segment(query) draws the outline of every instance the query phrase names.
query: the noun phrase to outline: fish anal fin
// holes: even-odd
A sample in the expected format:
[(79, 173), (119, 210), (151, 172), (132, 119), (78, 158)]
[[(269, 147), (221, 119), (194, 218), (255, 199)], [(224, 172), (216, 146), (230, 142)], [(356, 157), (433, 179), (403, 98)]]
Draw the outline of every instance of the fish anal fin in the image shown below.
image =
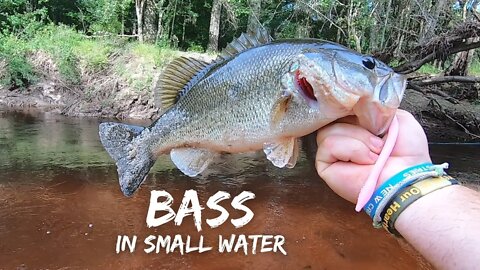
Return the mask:
[(204, 171), (208, 166), (219, 154), (206, 149), (188, 148), (178, 148), (171, 150), (170, 155), (172, 161), (180, 171), (182, 171), (186, 176), (194, 177), (198, 175)]
[(282, 140), (270, 143), (265, 143), (263, 148), (268, 160), (272, 162), (274, 166), (281, 168), (287, 167), (288, 168), (293, 168), (298, 160), (300, 148), (300, 143), (298, 139), (293, 137), (287, 138)]
[(226, 46), (221, 52), (217, 58), (215, 62), (221, 62), (227, 60), (236, 55), (251, 48), (270, 43), (274, 39), (269, 35), (267, 30), (263, 28), (257, 28), (255, 32), (244, 33), (239, 37), (235, 39)]
[(190, 81), (201, 71), (211, 64), (203, 60), (192, 57), (181, 56), (181, 57), (175, 59), (166, 66), (163, 71), (154, 81), (153, 86), (154, 102), (157, 107), (163, 111), (174, 105), (178, 98), (180, 91), (185, 88)]

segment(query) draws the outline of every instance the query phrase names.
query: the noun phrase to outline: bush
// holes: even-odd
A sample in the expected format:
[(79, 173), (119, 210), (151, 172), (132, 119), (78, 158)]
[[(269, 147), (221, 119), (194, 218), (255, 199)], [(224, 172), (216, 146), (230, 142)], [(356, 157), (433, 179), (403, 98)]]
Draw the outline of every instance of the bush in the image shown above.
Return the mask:
[(77, 84), (80, 82), (80, 74), (78, 66), (78, 59), (74, 52), (74, 48), (85, 38), (76, 31), (66, 26), (56, 26), (52, 24), (46, 26), (39, 31), (37, 33), (33, 39), (29, 41), (31, 48), (35, 50), (44, 50), (51, 56), (57, 65), (61, 78), (65, 81), (70, 83)]
[(162, 47), (150, 44), (144, 44), (136, 42), (131, 42), (125, 48), (125, 62), (117, 65), (116, 70), (117, 74), (123, 78), (129, 85), (131, 87), (137, 91), (142, 91), (149, 90), (156, 70), (160, 70), (161, 67), (167, 63), (173, 58), (177, 56), (177, 52), (167, 47)]
[(0, 36), (0, 61), (6, 63), (2, 74), (0, 74), (0, 84), (9, 87), (17, 88), (18, 87), (24, 87), (36, 80), (37, 76), (32, 66), (27, 59), (27, 57), (30, 52), (28, 45), (25, 41), (10, 34), (4, 36)]
[(85, 39), (80, 42), (74, 48), (74, 53), (78, 58), (83, 68), (96, 72), (103, 70), (108, 64), (109, 58), (115, 47), (115, 43), (102, 40), (91, 40)]

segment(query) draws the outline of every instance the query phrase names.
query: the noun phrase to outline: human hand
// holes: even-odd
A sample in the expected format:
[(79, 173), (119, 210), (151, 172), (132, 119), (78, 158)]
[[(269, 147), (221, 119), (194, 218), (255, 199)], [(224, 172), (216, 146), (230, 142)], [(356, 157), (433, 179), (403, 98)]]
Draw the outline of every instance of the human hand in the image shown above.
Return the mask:
[[(355, 203), (360, 191), (372, 169), (384, 144), (384, 140), (374, 135), (365, 129), (357, 125), (345, 123), (334, 123), (319, 130), (317, 136), (318, 151), (316, 157), (316, 166), (318, 174), (329, 186), (334, 192), (350, 202)], [(388, 179), (400, 171), (412, 166), (431, 161), (429, 154), (427, 138), (421, 126), (411, 114), (403, 110), (397, 110), (397, 116), (399, 124), (399, 134), (394, 148), (386, 163), (377, 183), (377, 188)]]

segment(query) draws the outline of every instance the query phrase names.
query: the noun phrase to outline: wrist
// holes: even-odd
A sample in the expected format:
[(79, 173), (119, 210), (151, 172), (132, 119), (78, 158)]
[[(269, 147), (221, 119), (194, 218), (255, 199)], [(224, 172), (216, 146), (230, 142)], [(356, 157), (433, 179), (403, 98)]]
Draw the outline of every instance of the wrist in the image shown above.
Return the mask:
[[(380, 218), (380, 212), (392, 198), (396, 192), (408, 185), (427, 177), (441, 175), (445, 172), (436, 172), (437, 165), (433, 165), (431, 162), (421, 163), (414, 166), (404, 166), (405, 168), (396, 172), (395, 174), (386, 174), (391, 175), (388, 180), (384, 181), (373, 194), (365, 206), (364, 211), (374, 220), (374, 226), (379, 226)], [(389, 168), (399, 168), (403, 166), (391, 166)]]
[(478, 256), (471, 256), (478, 248), (478, 243), (480, 243), (480, 234), (478, 230), (480, 219), (479, 211), (480, 207), (480, 197), (478, 192), (461, 185), (456, 185), (443, 188), (419, 199), (415, 202), (400, 215), (395, 224), (396, 228), (403, 238), (408, 242), (438, 269), (473, 269), (478, 268)]
[(435, 192), (447, 187), (458, 184), (457, 180), (447, 174), (436, 177), (429, 177), (408, 185), (397, 192), (383, 209), (380, 215), (382, 226), (389, 232), (397, 236), (401, 236), (397, 230), (395, 225), (396, 221), (402, 213), (417, 201)]
[(403, 211), (396, 221), (395, 226), (397, 230), (400, 234), (404, 236), (408, 234), (409, 228), (411, 228), (413, 224), (417, 224), (421, 220), (427, 220), (430, 218), (423, 213), (431, 213), (435, 212), (435, 209), (438, 209), (438, 211), (442, 211), (443, 207), (442, 206), (448, 204), (453, 198), (452, 198), (458, 191), (466, 188), (460, 185), (450, 185), (452, 186), (445, 187), (420, 198)]
[(364, 209), (367, 214), (372, 218), (374, 227), (379, 228), (383, 226), (388, 231), (393, 234), (398, 235), (396, 230), (394, 224), (399, 215), (416, 200), (432, 192), (447, 186), (458, 184), (456, 180), (445, 173), (444, 169), (448, 168), (448, 164), (434, 165), (429, 162), (407, 168), (397, 173), (382, 184), (374, 193), (367, 203)]
[(429, 156), (414, 156), (412, 157), (391, 157), (389, 161), (385, 166), (384, 169), (380, 175), (379, 179), (379, 183), (383, 183), (397, 174), (402, 171), (420, 164), (432, 163), (432, 162)]

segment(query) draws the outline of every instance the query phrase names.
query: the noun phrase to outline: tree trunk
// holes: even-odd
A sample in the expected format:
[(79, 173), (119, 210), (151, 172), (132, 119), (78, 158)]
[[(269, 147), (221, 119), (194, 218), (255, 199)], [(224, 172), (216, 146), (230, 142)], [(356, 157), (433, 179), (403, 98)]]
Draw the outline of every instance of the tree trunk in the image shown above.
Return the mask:
[(146, 4), (145, 3), (144, 16), (144, 22), (143, 29), (144, 41), (151, 43), (153, 43), (155, 40), (158, 25), (156, 20), (157, 18), (157, 6), (155, 2), (155, 0), (145, 0)]
[(389, 18), (391, 13), (392, 0), (388, 0), (387, 7), (385, 14), (385, 18), (382, 30), (381, 38), (380, 43), (380, 47), (382, 51), (387, 47), (386, 42), (387, 32), (387, 28), (390, 28), (389, 22)]
[[(474, 53), (474, 49), (467, 51), (463, 51), (456, 54), (454, 59), (448, 70), (445, 73), (446, 76), (468, 76), (468, 68), (473, 58)], [(467, 19), (467, 6), (468, 5), (464, 4), (463, 11), (463, 21), (465, 22)], [(476, 42), (480, 41), (480, 37), (476, 36), (478, 37), (473, 37), (471, 38), (472, 42)]]
[(139, 42), (143, 43), (144, 42), (143, 25), (144, 9), (146, 0), (135, 0), (135, 4), (137, 20), (137, 29), (138, 38)]
[(212, 7), (210, 24), (209, 31), (209, 42), (207, 48), (207, 50), (215, 52), (218, 50), (218, 46), (219, 32), (220, 25), (221, 9), (222, 5), (221, 0), (213, 0)]
[[(446, 76), (468, 76), (468, 69), (470, 64), (471, 64), (474, 54), (474, 49), (467, 51), (463, 51), (456, 54), (454, 59), (448, 70), (445, 73)], [(476, 37), (471, 41), (476, 42), (480, 41), (480, 37)]]
[(434, 5), (428, 13), (429, 14), (423, 14), (423, 16), (426, 22), (423, 31), (420, 32), (420, 43), (425, 43), (435, 35), (435, 32), (439, 25), (439, 18), (442, 13), (446, 8), (450, 8), (448, 4), (450, 2), (447, 0), (436, 0), (438, 1), (434, 1)]
[(355, 44), (355, 49), (359, 52), (361, 52), (361, 37), (358, 35), (356, 27), (354, 23), (357, 19), (358, 14), (358, 10), (356, 6), (354, 6), (354, 1), (351, 1), (348, 9), (347, 22), (347, 27), (348, 35), (349, 39), (353, 39), (353, 40)]
[(164, 36), (163, 17), (163, 16), (165, 12), (165, 8), (163, 7), (164, 3), (165, 0), (160, 0), (157, 2), (158, 20), (156, 37), (155, 41), (158, 43), (160, 40), (165, 38)]
[(248, 19), (247, 31), (250, 32), (255, 32), (257, 28), (261, 27), (260, 19), (261, 5), (261, 0), (249, 0), (250, 12)]

